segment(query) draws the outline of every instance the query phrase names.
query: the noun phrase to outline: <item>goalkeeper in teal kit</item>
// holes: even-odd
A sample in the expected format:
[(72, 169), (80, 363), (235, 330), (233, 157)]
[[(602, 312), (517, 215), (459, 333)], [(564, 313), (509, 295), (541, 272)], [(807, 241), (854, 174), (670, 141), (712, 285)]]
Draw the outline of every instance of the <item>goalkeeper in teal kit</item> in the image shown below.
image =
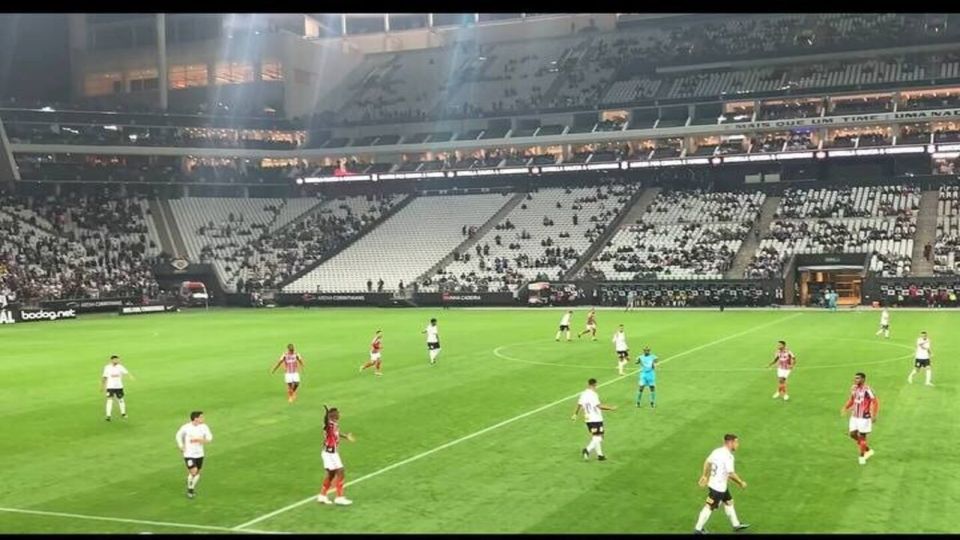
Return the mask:
[(650, 406), (655, 408), (655, 369), (657, 361), (657, 357), (651, 353), (649, 347), (644, 347), (642, 355), (638, 357), (636, 363), (641, 365), (641, 370), (639, 373), (639, 389), (637, 397), (637, 407), (641, 406), (643, 392), (645, 387), (650, 387)]

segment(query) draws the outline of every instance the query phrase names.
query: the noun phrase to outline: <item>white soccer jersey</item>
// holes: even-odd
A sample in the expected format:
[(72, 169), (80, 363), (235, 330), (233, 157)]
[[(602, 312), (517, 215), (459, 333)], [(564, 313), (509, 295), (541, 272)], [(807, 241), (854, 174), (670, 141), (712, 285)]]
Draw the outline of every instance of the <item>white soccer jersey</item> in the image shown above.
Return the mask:
[(200, 458), (204, 457), (204, 444), (192, 442), (195, 439), (200, 439), (205, 438), (209, 441), (212, 441), (212, 433), (206, 424), (195, 425), (190, 421), (181, 427), (177, 432), (175, 438), (177, 444), (181, 449), (185, 458)]
[(616, 332), (613, 338), (613, 341), (615, 345), (617, 351), (627, 351), (628, 349), (625, 332)]
[(880, 324), (881, 326), (885, 326), (889, 325), (889, 320), (890, 316), (888, 311), (883, 311), (881, 315)]
[(129, 373), (122, 364), (113, 365), (112, 362), (104, 367), (102, 376), (106, 379), (106, 389), (123, 389), (123, 384), (122, 377)]
[(732, 452), (723, 445), (711, 452), (707, 459), (710, 465), (710, 475), (708, 485), (711, 489), (721, 493), (726, 492), (728, 488), (728, 478), (730, 474), (734, 472), (734, 456)]
[(588, 388), (582, 392), (577, 403), (583, 408), (586, 422), (603, 422), (602, 412), (600, 408), (600, 399), (596, 391)]
[(562, 318), (560, 322), (560, 326), (569, 326), (570, 324), (571, 314), (569, 313), (565, 313), (562, 317)]
[(428, 325), (426, 329), (427, 343), (437, 343), (439, 339), (438, 336), (438, 326)]
[(928, 338), (918, 338), (916, 344), (916, 359), (930, 359), (930, 343)]

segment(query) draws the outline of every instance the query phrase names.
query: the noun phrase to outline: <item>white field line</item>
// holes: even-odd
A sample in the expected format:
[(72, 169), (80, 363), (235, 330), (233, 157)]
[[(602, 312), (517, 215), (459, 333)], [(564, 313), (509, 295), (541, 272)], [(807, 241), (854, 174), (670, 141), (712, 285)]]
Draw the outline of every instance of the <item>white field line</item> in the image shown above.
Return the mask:
[[(245, 529), (241, 531), (225, 527), (205, 525), (133, 519), (58, 512), (23, 509), (0, 507), (0, 512), (59, 517), (74, 519), (78, 519), (136, 524), (200, 530), (206, 530), (223, 532), (273, 534), (284, 534), (277, 532), (265, 531)], [(3, 533), (11, 533), (16, 532), (7, 530)]]
[[(346, 483), (345, 487), (357, 484), (423, 458), (450, 447), (457, 445), (555, 406), (569, 401), (579, 396), (580, 392), (576, 393), (495, 424), (483, 429), (395, 463)], [(766, 327), (798, 317), (803, 313), (796, 313), (790, 316), (778, 319), (749, 329), (696, 347), (679, 353), (665, 360), (661, 364), (669, 361), (730, 340)], [(233, 530), (241, 530), (316, 500), (316, 494), (266, 514), (262, 515), (236, 526)], [(636, 369), (626, 374), (598, 385), (598, 387), (610, 385), (635, 374)]]

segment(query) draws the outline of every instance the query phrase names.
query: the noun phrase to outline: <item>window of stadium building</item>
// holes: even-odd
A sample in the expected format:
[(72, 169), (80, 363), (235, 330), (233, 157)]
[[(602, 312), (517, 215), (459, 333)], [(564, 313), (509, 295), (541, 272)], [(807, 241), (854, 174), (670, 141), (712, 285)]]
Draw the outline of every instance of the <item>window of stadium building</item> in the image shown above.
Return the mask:
[(223, 62), (217, 63), (215, 68), (214, 83), (218, 85), (227, 84), (238, 84), (250, 82), (254, 81), (254, 69), (251, 63), (232, 63)]
[(135, 70), (127, 72), (127, 79), (129, 82), (131, 92), (155, 90), (158, 88), (158, 69), (144, 69), (142, 70)]
[(169, 87), (172, 89), (181, 89), (191, 87), (199, 87), (208, 85), (208, 67), (204, 64), (173, 66), (169, 69)]
[(280, 62), (273, 61), (271, 62), (264, 62), (261, 66), (261, 80), (266, 81), (282, 81), (283, 79), (282, 67)]
[(86, 96), (94, 96), (107, 95), (119, 92), (122, 88), (122, 75), (118, 72), (112, 72), (108, 73), (101, 73), (86, 75), (84, 83), (84, 92)]

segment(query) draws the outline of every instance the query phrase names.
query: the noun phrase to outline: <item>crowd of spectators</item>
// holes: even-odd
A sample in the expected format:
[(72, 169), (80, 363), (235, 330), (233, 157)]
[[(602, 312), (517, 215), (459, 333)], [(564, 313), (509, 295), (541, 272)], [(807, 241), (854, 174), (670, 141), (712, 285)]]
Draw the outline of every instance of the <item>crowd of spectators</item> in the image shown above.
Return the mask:
[(70, 298), (93, 298), (115, 296), (154, 296), (160, 291), (152, 269), (160, 250), (155, 240), (149, 233), (146, 221), (149, 210), (143, 200), (113, 198), (105, 196), (71, 196), (52, 201), (3, 195), (0, 199), (0, 274), (0, 288), (12, 293), (24, 302)]

